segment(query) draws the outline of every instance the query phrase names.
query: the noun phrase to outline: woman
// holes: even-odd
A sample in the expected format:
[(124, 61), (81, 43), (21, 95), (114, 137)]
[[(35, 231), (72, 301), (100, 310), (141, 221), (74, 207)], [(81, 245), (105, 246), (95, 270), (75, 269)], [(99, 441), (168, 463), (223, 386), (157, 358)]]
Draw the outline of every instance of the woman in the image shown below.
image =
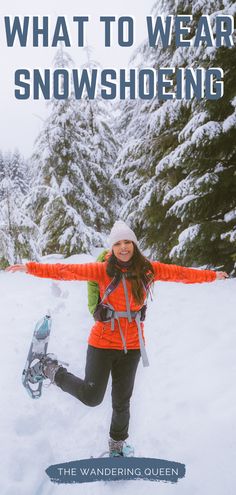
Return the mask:
[(109, 451), (110, 456), (117, 456), (126, 455), (129, 448), (125, 441), (128, 437), (128, 432), (130, 413), (130, 400), (132, 395), (137, 367), (141, 356), (145, 367), (149, 364), (145, 349), (143, 330), (143, 322), (145, 315), (145, 300), (151, 285), (157, 280), (190, 283), (211, 282), (217, 279), (224, 279), (228, 277), (227, 273), (207, 270), (199, 270), (149, 261), (142, 255), (137, 246), (138, 242), (135, 234), (123, 221), (116, 221), (112, 229), (109, 238), (109, 247), (111, 252), (104, 263), (99, 262), (86, 264), (43, 264), (30, 262), (25, 265), (13, 265), (7, 269), (12, 272), (22, 271), (36, 276), (61, 280), (90, 280), (98, 283), (101, 297), (99, 321), (96, 321), (91, 330), (88, 342), (87, 357), (84, 380), (73, 375), (48, 355), (41, 361), (41, 375), (42, 379), (48, 378), (63, 390), (74, 396), (88, 406), (95, 406), (101, 403), (105, 393), (110, 373), (112, 377), (112, 406), (113, 410), (110, 428)]

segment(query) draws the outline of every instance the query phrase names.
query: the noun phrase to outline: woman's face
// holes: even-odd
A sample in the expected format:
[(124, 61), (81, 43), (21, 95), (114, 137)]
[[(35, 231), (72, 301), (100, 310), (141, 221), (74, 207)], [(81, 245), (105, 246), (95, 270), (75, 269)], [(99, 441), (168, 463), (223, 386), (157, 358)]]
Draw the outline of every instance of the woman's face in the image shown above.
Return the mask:
[(128, 240), (121, 240), (114, 244), (112, 248), (115, 256), (119, 261), (127, 262), (132, 258), (134, 251), (134, 246), (132, 241)]

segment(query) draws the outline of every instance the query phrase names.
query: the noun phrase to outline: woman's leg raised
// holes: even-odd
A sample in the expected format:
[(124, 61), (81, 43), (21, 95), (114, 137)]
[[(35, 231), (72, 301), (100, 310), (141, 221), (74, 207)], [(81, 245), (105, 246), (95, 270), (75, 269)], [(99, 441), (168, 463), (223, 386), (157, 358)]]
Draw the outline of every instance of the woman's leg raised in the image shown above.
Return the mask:
[(60, 367), (55, 376), (55, 383), (63, 390), (76, 398), (88, 406), (98, 406), (102, 401), (106, 390), (110, 372), (111, 370), (111, 354), (109, 349), (101, 349), (93, 347), (89, 345), (87, 351), (87, 355), (84, 380), (76, 376), (69, 372), (64, 368)]

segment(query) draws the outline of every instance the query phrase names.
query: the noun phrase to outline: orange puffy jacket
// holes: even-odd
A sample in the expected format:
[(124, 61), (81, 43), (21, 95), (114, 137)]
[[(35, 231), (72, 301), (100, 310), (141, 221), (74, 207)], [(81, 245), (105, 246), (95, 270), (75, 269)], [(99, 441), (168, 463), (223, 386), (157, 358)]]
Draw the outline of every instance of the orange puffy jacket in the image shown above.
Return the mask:
[[(98, 283), (101, 297), (103, 297), (105, 291), (111, 280), (106, 271), (107, 262), (99, 262), (84, 264), (42, 264), (34, 262), (28, 262), (27, 267), (28, 273), (40, 277), (61, 280), (67, 280), (94, 281)], [(216, 278), (216, 272), (208, 270), (201, 270), (166, 264), (158, 262), (151, 262), (154, 269), (154, 280), (191, 283), (213, 282)], [(123, 345), (117, 321), (115, 321), (115, 327), (113, 332), (111, 328), (111, 322), (101, 322), (97, 321), (92, 327), (88, 341), (90, 345), (98, 348), (123, 349)], [(129, 322), (127, 318), (120, 318), (120, 324), (125, 338), (127, 349), (136, 349), (140, 348), (136, 321)], [(116, 311), (126, 311), (125, 293), (121, 282), (104, 302), (109, 302)], [(127, 285), (131, 311), (135, 311), (139, 310), (141, 306), (134, 300), (131, 290), (131, 282), (127, 279)]]

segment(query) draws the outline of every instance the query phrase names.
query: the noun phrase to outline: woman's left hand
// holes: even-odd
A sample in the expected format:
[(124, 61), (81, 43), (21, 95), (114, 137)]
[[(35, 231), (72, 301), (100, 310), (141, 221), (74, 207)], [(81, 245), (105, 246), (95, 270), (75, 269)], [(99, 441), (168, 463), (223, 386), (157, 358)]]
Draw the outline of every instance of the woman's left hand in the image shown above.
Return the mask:
[(13, 273), (18, 271), (22, 272), (27, 273), (27, 266), (24, 264), (14, 264), (16, 265), (11, 265), (4, 270), (7, 272), (13, 272)]
[(228, 278), (229, 278), (229, 276), (226, 272), (220, 271), (218, 272), (216, 272), (216, 280), (222, 280)]

